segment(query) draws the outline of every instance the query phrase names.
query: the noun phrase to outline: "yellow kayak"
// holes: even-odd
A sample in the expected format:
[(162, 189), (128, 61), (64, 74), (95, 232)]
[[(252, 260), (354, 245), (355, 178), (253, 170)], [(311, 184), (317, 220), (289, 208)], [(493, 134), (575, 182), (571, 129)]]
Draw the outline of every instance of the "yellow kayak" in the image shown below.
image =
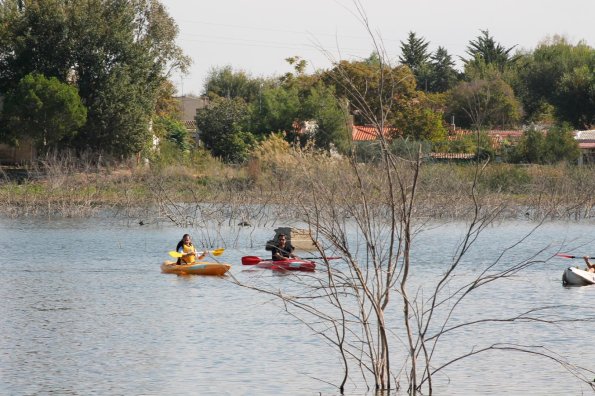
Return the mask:
[(225, 274), (231, 268), (230, 264), (223, 263), (203, 262), (197, 262), (190, 264), (179, 265), (172, 261), (165, 261), (161, 266), (162, 273), (173, 273), (181, 275), (191, 274), (202, 275), (216, 275), (220, 276)]

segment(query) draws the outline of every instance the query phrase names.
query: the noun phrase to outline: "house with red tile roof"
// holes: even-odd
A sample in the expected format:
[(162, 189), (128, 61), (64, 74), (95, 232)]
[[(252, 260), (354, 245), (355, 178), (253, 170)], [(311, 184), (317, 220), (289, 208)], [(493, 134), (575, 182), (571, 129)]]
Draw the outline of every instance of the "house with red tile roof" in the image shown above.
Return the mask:
[[(376, 140), (379, 136), (379, 129), (374, 126), (366, 125), (361, 126), (357, 125), (352, 125), (352, 141), (356, 142), (367, 141), (372, 141)], [(390, 139), (398, 134), (398, 129), (393, 127), (384, 127), (382, 133), (385, 139)]]

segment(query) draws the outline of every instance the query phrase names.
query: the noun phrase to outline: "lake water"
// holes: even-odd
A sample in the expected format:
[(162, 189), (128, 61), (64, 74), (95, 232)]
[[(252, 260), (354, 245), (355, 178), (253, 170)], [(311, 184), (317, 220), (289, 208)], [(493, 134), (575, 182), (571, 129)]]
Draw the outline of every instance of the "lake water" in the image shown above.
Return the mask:
[[(0, 225), (0, 394), (7, 395), (335, 395), (339, 392), (331, 385), (340, 379), (341, 366), (336, 352), (307, 328), (286, 313), (277, 300), (235, 285), (226, 277), (179, 276), (160, 273), (159, 265), (186, 231), (198, 237), (205, 232), (156, 224), (142, 225), (111, 220), (1, 220)], [(437, 351), (437, 364), (476, 346), (498, 342), (545, 346), (577, 364), (595, 370), (595, 348), (585, 341), (592, 339), (594, 322), (574, 322), (567, 319), (593, 318), (592, 305), (595, 300), (595, 286), (566, 288), (561, 285), (562, 270), (570, 264), (581, 265), (579, 260), (554, 259), (503, 282), (487, 287), (467, 302), (459, 315), (507, 317), (532, 307), (548, 305), (573, 306), (555, 310), (564, 320), (555, 326), (535, 322), (478, 326), (449, 338)], [(436, 395), (564, 395), (594, 392), (549, 359), (511, 352), (494, 352), (463, 360), (434, 377)], [(220, 260), (233, 264), (231, 271), (240, 281), (263, 281), (283, 290), (293, 279), (267, 270), (248, 271), (239, 264), (243, 255), (268, 256), (263, 243), (273, 235), (272, 229), (231, 229), (217, 242), (227, 248)], [(503, 259), (503, 264), (549, 245), (578, 255), (595, 254), (594, 224), (549, 224)], [(464, 262), (459, 277), (471, 276), (532, 227), (530, 223), (507, 223), (488, 229)], [(441, 272), (461, 231), (460, 225), (443, 225), (420, 236), (416, 258), (426, 275)], [(357, 381), (348, 383), (346, 395), (373, 394)], [(398, 306), (389, 315), (400, 315)], [(392, 367), (401, 364), (395, 356)], [(420, 285), (424, 278), (418, 276), (415, 281)]]

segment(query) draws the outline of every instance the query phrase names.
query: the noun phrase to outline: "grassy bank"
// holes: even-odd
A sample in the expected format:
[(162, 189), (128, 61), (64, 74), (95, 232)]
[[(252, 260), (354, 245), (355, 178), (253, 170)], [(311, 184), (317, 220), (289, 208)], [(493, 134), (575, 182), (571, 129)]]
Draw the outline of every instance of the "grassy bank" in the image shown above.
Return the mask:
[[(1, 214), (9, 217), (28, 216), (91, 217), (100, 211), (107, 209), (129, 216), (137, 216), (140, 211), (146, 216), (158, 216), (182, 223), (188, 221), (180, 219), (196, 216), (196, 206), (206, 202), (216, 205), (222, 216), (234, 216), (250, 222), (255, 214), (242, 212), (241, 207), (250, 206), (260, 208), (271, 204), (298, 205), (312, 195), (312, 190), (331, 189), (333, 194), (348, 198), (351, 182), (344, 180), (350, 173), (344, 170), (352, 165), (346, 159), (330, 157), (320, 153), (287, 150), (283, 152), (267, 152), (256, 155), (244, 166), (228, 166), (206, 155), (180, 160), (157, 161), (149, 165), (128, 162), (112, 163), (86, 161), (69, 156), (55, 156), (46, 158), (34, 167), (20, 169), (17, 177), (5, 170), (1, 173), (0, 192)], [(552, 166), (525, 166), (502, 164), (489, 164), (482, 168), (469, 164), (427, 163), (422, 166), (416, 208), (416, 216), (430, 218), (465, 218), (473, 188), (484, 207), (501, 208), (501, 216), (505, 218), (529, 217), (537, 219), (547, 217), (559, 219), (589, 219), (595, 217), (595, 168), (562, 165)], [(371, 164), (358, 164), (371, 188), (381, 190), (386, 180), (381, 168)], [(406, 173), (410, 171), (405, 164), (400, 172)]]

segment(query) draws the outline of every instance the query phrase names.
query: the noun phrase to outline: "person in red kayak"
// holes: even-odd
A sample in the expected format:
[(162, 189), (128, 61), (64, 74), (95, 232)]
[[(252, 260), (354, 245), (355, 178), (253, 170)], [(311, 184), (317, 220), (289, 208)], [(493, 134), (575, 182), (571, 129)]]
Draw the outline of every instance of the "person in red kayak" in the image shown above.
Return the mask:
[(285, 260), (289, 258), (300, 258), (294, 254), (293, 255), (294, 248), (291, 244), (287, 242), (287, 239), (285, 234), (282, 233), (278, 235), (278, 240), (277, 244), (272, 247), (272, 260)]
[(199, 255), (198, 260), (203, 259), (207, 252), (197, 252), (192, 242), (191, 238), (189, 234), (184, 234), (182, 240), (179, 241), (176, 248), (176, 252), (183, 254), (178, 260), (177, 264), (181, 265), (184, 264), (190, 264), (195, 262), (197, 258), (196, 256)]
[(591, 257), (587, 256), (584, 256), (583, 258), (587, 266), (587, 271), (590, 272), (595, 273), (595, 264), (591, 263), (590, 264), (589, 258)]

